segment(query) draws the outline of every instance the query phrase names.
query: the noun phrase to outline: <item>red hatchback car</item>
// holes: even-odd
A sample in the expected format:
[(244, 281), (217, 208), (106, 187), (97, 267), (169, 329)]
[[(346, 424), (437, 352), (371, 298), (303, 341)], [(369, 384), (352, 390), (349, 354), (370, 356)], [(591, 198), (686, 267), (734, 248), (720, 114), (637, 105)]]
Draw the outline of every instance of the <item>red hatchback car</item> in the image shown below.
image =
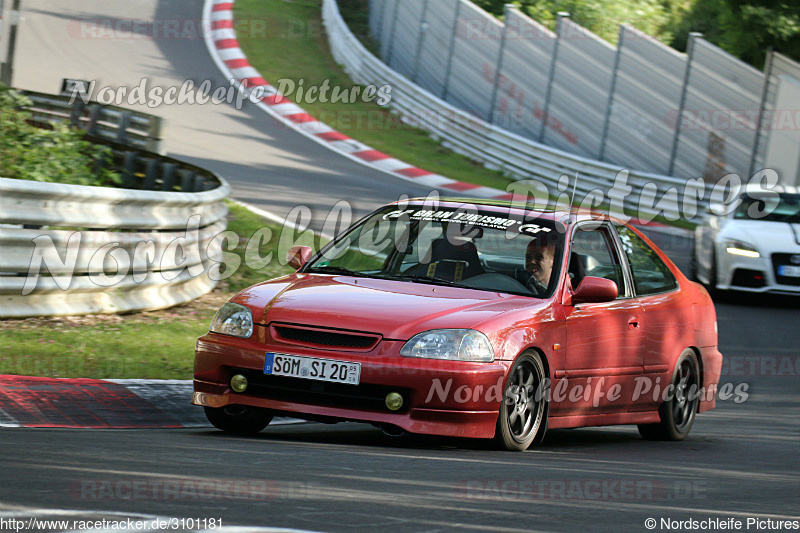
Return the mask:
[(689, 432), (696, 414), (713, 408), (721, 369), (715, 308), (704, 288), (688, 280), (665, 255), (634, 228), (595, 213), (543, 212), (496, 201), (414, 200), (377, 209), (314, 255), (308, 247), (296, 247), (288, 252), (296, 273), (247, 288), (223, 306), (196, 345), (193, 404), (203, 406), (210, 422), (219, 429), (239, 434), (258, 433), (276, 414), (326, 422), (346, 420), (369, 422), (387, 431), (495, 439), (508, 450), (523, 450), (542, 439), (547, 429), (636, 423), (644, 438), (682, 440)]

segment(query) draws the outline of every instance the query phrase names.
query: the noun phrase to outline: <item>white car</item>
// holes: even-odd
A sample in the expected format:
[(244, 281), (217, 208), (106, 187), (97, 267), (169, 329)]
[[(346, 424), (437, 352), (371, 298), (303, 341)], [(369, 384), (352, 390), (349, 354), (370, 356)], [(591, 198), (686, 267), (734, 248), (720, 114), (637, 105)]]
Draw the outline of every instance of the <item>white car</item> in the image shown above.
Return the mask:
[(792, 294), (800, 294), (800, 194), (795, 187), (782, 187), (779, 192), (748, 186), (740, 193), (738, 206), (724, 214), (725, 206), (710, 203), (705, 221), (696, 227), (692, 267), (693, 277), (711, 289)]

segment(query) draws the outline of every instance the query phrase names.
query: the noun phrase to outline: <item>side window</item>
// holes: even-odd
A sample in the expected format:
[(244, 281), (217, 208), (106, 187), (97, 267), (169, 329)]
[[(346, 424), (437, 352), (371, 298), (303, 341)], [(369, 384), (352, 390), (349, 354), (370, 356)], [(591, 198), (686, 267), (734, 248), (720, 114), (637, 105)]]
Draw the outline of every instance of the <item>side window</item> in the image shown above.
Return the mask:
[(676, 279), (665, 263), (660, 259), (655, 251), (637, 235), (626, 226), (616, 226), (626, 255), (631, 268), (635, 288), (638, 295), (646, 295), (662, 293), (677, 289), (678, 285)]
[(619, 297), (626, 297), (630, 296), (627, 291), (620, 260), (617, 256), (607, 229), (603, 227), (599, 228), (585, 229), (578, 227), (573, 235), (569, 267), (569, 273), (574, 290), (584, 276), (591, 276), (605, 278), (613, 281), (618, 285)]

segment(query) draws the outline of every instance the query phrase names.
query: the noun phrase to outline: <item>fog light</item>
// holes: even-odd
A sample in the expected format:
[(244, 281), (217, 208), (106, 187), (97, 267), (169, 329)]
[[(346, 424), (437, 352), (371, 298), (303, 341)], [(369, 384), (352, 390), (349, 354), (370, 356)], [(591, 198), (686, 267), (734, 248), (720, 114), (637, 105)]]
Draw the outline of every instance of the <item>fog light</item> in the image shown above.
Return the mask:
[(388, 409), (392, 411), (396, 411), (400, 409), (403, 405), (404, 401), (402, 395), (396, 392), (392, 392), (387, 395), (385, 399), (385, 403)]
[(240, 374), (232, 376), (230, 384), (233, 390), (238, 393), (242, 393), (246, 390), (248, 386), (248, 382), (246, 377)]

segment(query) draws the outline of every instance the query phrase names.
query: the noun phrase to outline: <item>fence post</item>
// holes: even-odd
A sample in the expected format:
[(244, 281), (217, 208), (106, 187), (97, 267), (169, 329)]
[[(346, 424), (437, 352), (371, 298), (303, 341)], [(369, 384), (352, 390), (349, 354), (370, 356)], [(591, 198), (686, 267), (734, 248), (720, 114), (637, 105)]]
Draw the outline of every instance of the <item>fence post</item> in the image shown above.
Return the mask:
[(675, 162), (677, 155), (679, 140), (682, 126), (683, 114), (690, 76), (693, 57), (693, 53), (696, 39), (702, 37), (702, 34), (697, 32), (690, 32), (687, 47), (687, 59), (683, 83), (681, 93), (675, 131), (667, 175), (672, 176), (674, 170)]
[[(16, 44), (16, 39), (19, 20), (20, 6), (20, 0), (13, 0), (10, 12), (4, 14), (5, 5), (0, 4), (0, 32), (7, 30), (8, 34), (0, 42), (6, 48), (0, 51), (3, 55), (2, 59), (3, 61), (0, 65), (0, 83), (10, 87), (12, 84), (14, 59)], [(3, 16), (8, 18), (8, 24), (2, 21)]]
[(764, 71), (764, 82), (763, 82), (758, 115), (757, 115), (755, 136), (753, 148), (751, 156), (748, 178), (754, 174), (758, 156), (759, 146), (761, 141), (763, 124), (763, 116), (766, 110), (766, 102), (768, 95), (772, 77), (773, 57), (774, 52), (772, 47), (768, 47)]
[(507, 34), (509, 26), (508, 21), (508, 16), (511, 8), (515, 6), (511, 4), (504, 4), (504, 14), (503, 29), (495, 74), (494, 78), (492, 94), (490, 104), (488, 121), (490, 124), (494, 124), (496, 102), (499, 90), (499, 84), (501, 72), (503, 67), (504, 55), (506, 44)]
[(598, 159), (604, 161), (607, 138), (609, 130), (616, 85), (623, 47), (625, 31), (625, 24), (621, 24), (620, 27), (617, 47), (608, 100), (606, 108), (603, 130), (601, 136), (601, 142)]
[(548, 119), (549, 108), (557, 61), (558, 53), (564, 27), (564, 19), (570, 18), (570, 14), (566, 12), (559, 12), (557, 15), (556, 40), (554, 44), (553, 54), (551, 62), (542, 118), (542, 122), (538, 138), (539, 143), (543, 141), (546, 130), (546, 126)]
[(426, 17), (429, 3), (430, 0), (424, 0), (424, 2), (420, 18), (418, 42), (415, 57), (414, 69), (412, 77), (412, 81), (416, 83), (419, 71), (420, 62), (423, 45), (427, 29)]
[(456, 5), (453, 25), (453, 29), (451, 37), (444, 79), (444, 86), (442, 92), (441, 99), (446, 101), (448, 93), (454, 53), (455, 43), (458, 30), (458, 20), (459, 22), (461, 4), (463, 0), (456, 0)]
[(389, 39), (385, 62), (387, 66), (391, 67), (391, 60), (393, 53), (394, 45), (395, 31), (397, 24), (398, 12), (398, 8), (401, 0), (395, 0), (390, 31), (389, 32)]
[(380, 7), (380, 13), (377, 17), (378, 22), (377, 24), (377, 28), (370, 28), (373, 37), (376, 41), (380, 42), (383, 37), (382, 33), (383, 27), (383, 22), (384, 12), (386, 1), (384, 0), (370, 0), (369, 7), (370, 11), (374, 9), (377, 10), (377, 5), (381, 6)]

